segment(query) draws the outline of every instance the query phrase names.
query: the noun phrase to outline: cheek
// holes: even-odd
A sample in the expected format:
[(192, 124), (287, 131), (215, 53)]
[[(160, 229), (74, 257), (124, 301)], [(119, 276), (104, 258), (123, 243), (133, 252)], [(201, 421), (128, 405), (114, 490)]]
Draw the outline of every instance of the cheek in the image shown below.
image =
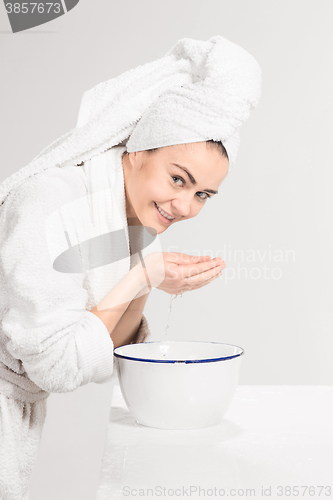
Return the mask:
[(142, 191), (143, 197), (146, 203), (149, 203), (153, 201), (160, 202), (160, 203), (168, 200), (170, 196), (170, 190), (169, 192), (168, 187), (164, 182), (160, 180), (151, 182), (145, 184), (144, 188)]
[(199, 214), (203, 207), (203, 205), (199, 206), (198, 207), (198, 203), (194, 203), (194, 201), (191, 206), (190, 212), (188, 216), (184, 218), (184, 220), (193, 218), (197, 216)]

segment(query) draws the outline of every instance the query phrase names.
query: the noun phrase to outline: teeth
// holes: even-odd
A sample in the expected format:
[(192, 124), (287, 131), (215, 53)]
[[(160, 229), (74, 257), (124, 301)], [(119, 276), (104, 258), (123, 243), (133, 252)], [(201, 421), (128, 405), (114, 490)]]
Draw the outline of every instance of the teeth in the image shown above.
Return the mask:
[(156, 206), (159, 212), (165, 217), (170, 220), (172, 220), (175, 218), (168, 215), (156, 204)]

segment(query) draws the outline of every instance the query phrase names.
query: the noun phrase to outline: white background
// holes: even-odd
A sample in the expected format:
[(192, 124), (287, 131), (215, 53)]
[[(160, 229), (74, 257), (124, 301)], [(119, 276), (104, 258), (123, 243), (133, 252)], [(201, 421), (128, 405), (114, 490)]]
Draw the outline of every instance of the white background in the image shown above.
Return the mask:
[[(241, 0), (149, 0), (118, 2), (107, 0), (82, 0), (69, 14), (45, 25), (13, 35), (4, 11), (0, 5), (0, 54), (1, 82), (0, 87), (1, 165), (0, 182), (26, 164), (48, 144), (74, 127), (82, 94), (87, 89), (128, 69), (163, 56), (180, 38), (189, 37), (204, 40), (219, 34), (242, 46), (256, 57), (262, 69), (263, 85), (261, 101), (241, 130), (241, 145), (235, 168), (221, 186), (219, 195), (207, 204), (197, 218), (172, 227), (160, 237), (163, 251), (179, 251), (223, 256), (227, 266), (222, 277), (206, 287), (174, 300), (167, 338), (219, 341), (239, 345), (246, 349), (239, 384), (302, 384), (311, 385), (332, 384), (333, 276), (331, 257), (333, 246), (332, 223), (333, 204), (332, 199), (333, 66), (331, 52), (333, 41), (332, 21), (333, 5), (331, 1)], [(60, 458), (62, 443), (67, 439), (61, 428), (61, 415), (65, 413), (63, 426), (67, 428), (69, 411), (78, 412), (72, 422), (73, 428), (85, 411), (86, 426), (98, 417), (93, 404), (86, 407), (87, 399), (103, 393), (104, 388), (91, 384), (71, 394), (50, 396), (48, 417), (38, 470), (42, 471), (47, 445), (57, 442)], [(145, 309), (152, 331), (152, 339), (162, 339), (170, 296), (154, 289)], [(92, 498), (86, 488), (79, 499)], [(65, 472), (60, 473), (58, 481), (66, 481)], [(93, 441), (102, 448), (102, 436)], [(273, 261), (277, 253), (283, 261)]]

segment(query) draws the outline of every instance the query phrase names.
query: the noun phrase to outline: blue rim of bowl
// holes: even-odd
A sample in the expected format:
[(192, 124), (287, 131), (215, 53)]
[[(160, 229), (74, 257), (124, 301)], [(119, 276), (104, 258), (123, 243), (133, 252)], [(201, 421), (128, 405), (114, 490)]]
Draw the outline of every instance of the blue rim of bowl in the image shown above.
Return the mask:
[[(242, 356), (244, 353), (244, 349), (239, 346), (228, 344), (215, 342), (195, 341), (178, 341), (185, 343), (199, 343), (225, 345), (236, 347), (242, 351), (238, 354), (216, 358), (211, 358), (196, 360), (159, 360), (143, 358), (134, 357), (122, 355), (115, 352), (118, 348), (119, 349), (126, 346), (120, 346), (114, 349), (114, 356), (117, 358), (145, 362), (154, 363), (183, 364), (204, 363), (222, 361), (233, 359)], [(154, 341), (152, 342), (145, 342), (141, 344), (161, 343), (165, 341)], [(166, 341), (169, 342), (179, 342), (177, 341)]]

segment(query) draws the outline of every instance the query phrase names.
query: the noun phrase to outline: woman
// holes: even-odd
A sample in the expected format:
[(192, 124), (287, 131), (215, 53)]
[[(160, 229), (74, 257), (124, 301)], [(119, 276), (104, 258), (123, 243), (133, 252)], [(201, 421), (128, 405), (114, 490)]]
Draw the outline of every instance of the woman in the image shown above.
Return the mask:
[(171, 224), (197, 216), (210, 196), (216, 196), (218, 189), (234, 162), (238, 145), (238, 128), (258, 101), (260, 94), (260, 69), (255, 59), (240, 47), (221, 37), (214, 37), (206, 42), (184, 39), (179, 41), (165, 57), (100, 84), (84, 95), (76, 128), (48, 147), (28, 165), (13, 175), (0, 186), (0, 319), (0, 427), (2, 447), (0, 453), (0, 498), (21, 499), (28, 497), (28, 487), (46, 414), (46, 400), (50, 393), (71, 391), (90, 382), (101, 383), (109, 381), (113, 370), (113, 348), (127, 343), (144, 341), (150, 331), (142, 310), (152, 286), (172, 295), (204, 286), (220, 275), (225, 264), (221, 260), (152, 251), (143, 259), (145, 230), (151, 235), (163, 233)]

